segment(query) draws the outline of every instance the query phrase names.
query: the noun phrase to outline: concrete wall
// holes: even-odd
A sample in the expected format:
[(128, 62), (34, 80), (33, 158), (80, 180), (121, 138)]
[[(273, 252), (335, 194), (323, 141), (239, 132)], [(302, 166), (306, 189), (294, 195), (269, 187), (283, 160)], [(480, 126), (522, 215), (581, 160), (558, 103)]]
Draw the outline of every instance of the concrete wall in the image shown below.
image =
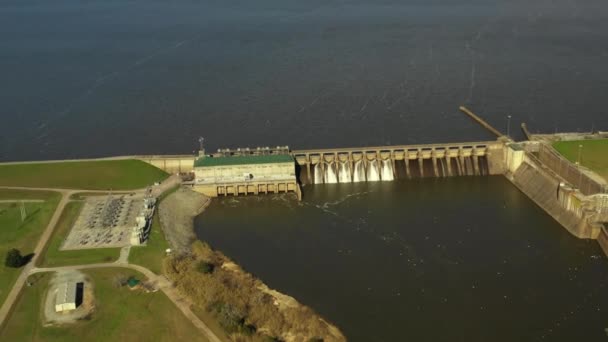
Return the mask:
[(506, 171), (506, 166), (505, 162), (506, 150), (505, 145), (501, 143), (494, 143), (488, 145), (487, 154), (488, 169), (490, 175), (503, 175)]
[(608, 232), (607, 227), (603, 226), (601, 229), (597, 239), (598, 243), (604, 252), (607, 257), (608, 255)]
[[(231, 165), (208, 166), (195, 168), (195, 184), (212, 183), (230, 183), (250, 181), (263, 182), (272, 182), (280, 180), (295, 181), (295, 166), (293, 162), (288, 162), (284, 163), (273, 163), (253, 164)], [(245, 177), (251, 175), (251, 180)]]
[(292, 162), (250, 164), (209, 166), (197, 167), (194, 171), (195, 175), (194, 190), (211, 197), (224, 196), (256, 195), (261, 194), (295, 192), (300, 200), (301, 198), (301, 191), (296, 179), (295, 170), (295, 164)]
[[(569, 195), (562, 195), (561, 200), (559, 195), (560, 189), (560, 179), (543, 169), (543, 166), (533, 156), (526, 154), (523, 162), (517, 170), (513, 174), (508, 177), (516, 186), (564, 227), (572, 234), (580, 238), (596, 238), (599, 233), (596, 227), (594, 227), (587, 222), (586, 212), (583, 212), (580, 217), (573, 211), (568, 210), (564, 205), (565, 198), (570, 199)], [(576, 205), (569, 203), (574, 207)]]
[(227, 196), (244, 196), (251, 195), (284, 193), (293, 192), (301, 199), (301, 193), (299, 185), (295, 180), (287, 181), (251, 182), (232, 183), (214, 184), (194, 184), (193, 189), (210, 197)]
[(131, 158), (140, 160), (156, 167), (165, 171), (169, 173), (185, 173), (192, 172), (194, 168), (194, 162), (196, 157), (193, 155), (177, 155), (175, 156), (134, 156)]
[(508, 172), (513, 173), (520, 167), (524, 160), (525, 151), (519, 145), (515, 144), (510, 144), (505, 148), (506, 150), (505, 158), (506, 156), (505, 168)]

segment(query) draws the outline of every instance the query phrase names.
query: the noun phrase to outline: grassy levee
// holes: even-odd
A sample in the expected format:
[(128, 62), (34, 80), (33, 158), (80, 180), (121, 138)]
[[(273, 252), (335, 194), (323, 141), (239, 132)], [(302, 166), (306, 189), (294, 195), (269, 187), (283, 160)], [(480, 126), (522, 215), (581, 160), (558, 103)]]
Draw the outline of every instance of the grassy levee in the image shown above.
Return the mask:
[(54, 196), (58, 202), (60, 194), (56, 192), (48, 191), (26, 190), (0, 189), (0, 200), (47, 200), (52, 199)]
[(61, 245), (69, 233), (73, 224), (76, 220), (84, 204), (83, 202), (69, 202), (59, 220), (51, 238), (44, 252), (38, 260), (39, 267), (53, 267), (71, 265), (113, 262), (118, 259), (120, 252), (120, 248), (104, 248), (94, 249), (72, 250), (64, 251), (60, 250)]
[(4, 265), (4, 259), (8, 250), (12, 248), (16, 248), (20, 250), (23, 255), (31, 254), (34, 249), (53, 214), (60, 199), (60, 194), (53, 192), (25, 191), (14, 190), (0, 190), (0, 200), (25, 199), (39, 199), (45, 201), (38, 203), (24, 203), (27, 214), (27, 218), (23, 223), (21, 220), (21, 211), (20, 204), (12, 203), (0, 203), (0, 257), (1, 261), (0, 270), (0, 305), (2, 304), (22, 270), (21, 268), (9, 268)]
[(579, 152), (579, 145), (582, 145), (580, 156), (580, 161), (582, 165), (594, 171), (608, 181), (608, 139), (599, 139), (595, 140), (560, 141), (553, 144), (553, 147), (566, 158), (574, 163), (578, 160)]
[[(141, 246), (133, 246), (130, 251), (129, 256), (129, 263), (140, 265), (145, 267), (157, 274), (162, 274), (163, 262), (166, 255), (166, 249), (171, 247), (166, 239), (162, 230), (159, 215), (157, 209), (155, 214), (153, 220), (150, 235), (145, 245)], [(175, 186), (175, 187), (163, 193), (158, 202), (157, 208), (160, 206), (160, 202), (169, 195), (178, 190), (180, 186)]]
[(156, 182), (161, 181), (169, 176), (166, 172), (139, 160), (106, 160), (102, 161), (83, 161), (47, 163), (0, 164), (0, 186), (77, 189), (98, 190), (130, 190), (143, 188)]
[(201, 334), (162, 292), (148, 293), (138, 290), (133, 292), (126, 287), (116, 287), (114, 280), (118, 275), (133, 276), (144, 279), (142, 275), (134, 271), (116, 268), (117, 269), (95, 269), (82, 271), (91, 277), (94, 286), (95, 310), (89, 319), (85, 319), (72, 324), (61, 326), (44, 326), (42, 307), (51, 273), (34, 275), (32, 286), (25, 288), (11, 316), (0, 333), (0, 341), (96, 341), (205, 341)]

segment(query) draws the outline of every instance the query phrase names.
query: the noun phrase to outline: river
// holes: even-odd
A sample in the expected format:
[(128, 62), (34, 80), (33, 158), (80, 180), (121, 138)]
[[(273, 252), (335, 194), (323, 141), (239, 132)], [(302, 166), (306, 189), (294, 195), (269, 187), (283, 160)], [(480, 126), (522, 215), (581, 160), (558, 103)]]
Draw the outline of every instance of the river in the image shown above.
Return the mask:
[(217, 198), (195, 222), (198, 236), (226, 254), (272, 287), (296, 297), (339, 326), (351, 341), (605, 341), (606, 315), (608, 308), (608, 263), (596, 241), (576, 239), (501, 176), (491, 176), (370, 183), (306, 186), (301, 204), (288, 196)]

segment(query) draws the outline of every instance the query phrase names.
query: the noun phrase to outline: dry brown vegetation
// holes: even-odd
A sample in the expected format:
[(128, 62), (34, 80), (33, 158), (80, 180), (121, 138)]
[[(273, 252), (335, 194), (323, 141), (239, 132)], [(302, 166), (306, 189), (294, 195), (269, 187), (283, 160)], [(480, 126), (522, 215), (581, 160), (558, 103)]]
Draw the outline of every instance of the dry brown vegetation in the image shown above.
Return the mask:
[(322, 341), (329, 342), (347, 340), (338, 329), (321, 318), (311, 309), (299, 303), (293, 298), (270, 289), (258, 279), (247, 273), (219, 251), (214, 251), (205, 243), (197, 241), (192, 245), (192, 254), (165, 259), (165, 270), (168, 277), (173, 280), (180, 291), (191, 299), (194, 304), (203, 308), (214, 315), (233, 341), (281, 341), (292, 342)]

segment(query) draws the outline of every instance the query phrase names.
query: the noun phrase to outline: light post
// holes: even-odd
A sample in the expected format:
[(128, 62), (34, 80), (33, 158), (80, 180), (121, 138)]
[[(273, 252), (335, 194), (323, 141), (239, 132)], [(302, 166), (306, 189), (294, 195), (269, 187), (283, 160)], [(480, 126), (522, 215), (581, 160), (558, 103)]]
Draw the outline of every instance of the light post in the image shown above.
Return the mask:
[(200, 146), (199, 150), (201, 150), (202, 152), (204, 145), (204, 139), (203, 137), (199, 137), (198, 141)]
[(579, 144), (578, 149), (578, 153), (577, 162), (579, 175), (579, 182), (578, 186), (581, 190), (582, 192), (582, 172), (580, 166), (581, 166), (580, 164), (582, 152), (583, 145), (581, 144)]
[(510, 121), (512, 116), (511, 115), (507, 115), (507, 137), (510, 137)]

